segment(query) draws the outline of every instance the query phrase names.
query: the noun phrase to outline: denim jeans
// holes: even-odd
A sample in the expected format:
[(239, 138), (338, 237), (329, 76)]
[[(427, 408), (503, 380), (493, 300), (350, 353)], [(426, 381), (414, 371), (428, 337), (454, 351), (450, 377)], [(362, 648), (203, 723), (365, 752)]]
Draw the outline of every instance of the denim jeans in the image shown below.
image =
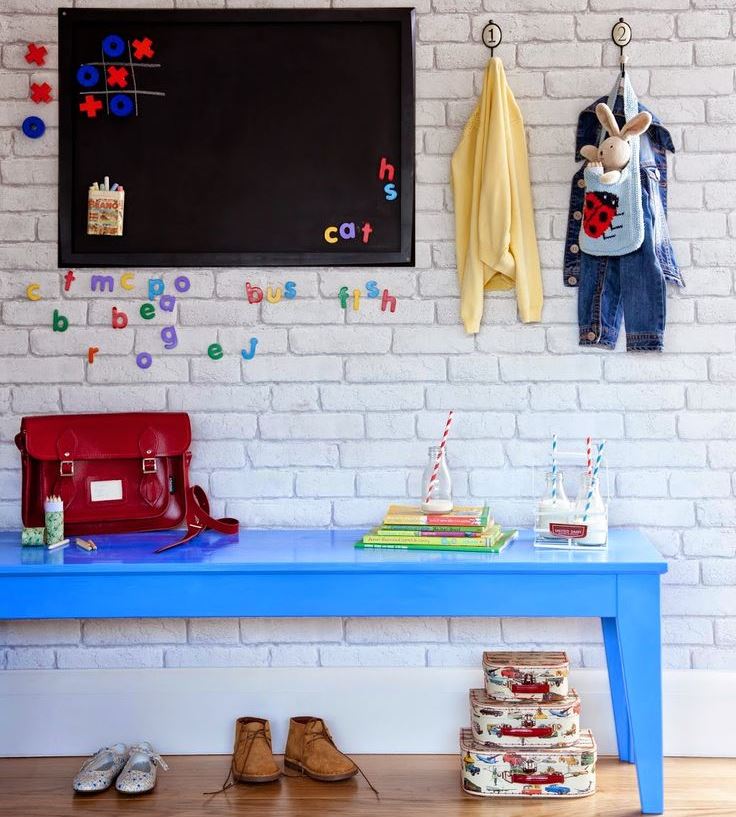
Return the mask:
[(615, 347), (623, 317), (625, 325), (627, 351), (662, 351), (666, 316), (666, 281), (655, 249), (656, 243), (649, 189), (643, 187), (642, 194), (645, 229), (645, 236), (641, 247), (634, 252), (620, 256), (593, 256), (582, 253), (578, 299), (578, 315), (581, 346)]

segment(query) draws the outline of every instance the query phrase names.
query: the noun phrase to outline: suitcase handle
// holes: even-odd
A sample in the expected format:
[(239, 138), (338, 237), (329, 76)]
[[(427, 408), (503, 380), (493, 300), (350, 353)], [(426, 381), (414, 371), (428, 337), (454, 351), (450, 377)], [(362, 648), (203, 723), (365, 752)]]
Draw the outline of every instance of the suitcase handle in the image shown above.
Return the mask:
[(565, 777), (562, 773), (556, 772), (549, 774), (527, 774), (519, 773), (511, 775), (511, 782), (515, 783), (530, 784), (549, 784), (564, 783)]
[(529, 737), (548, 738), (553, 736), (553, 727), (549, 726), (537, 727), (517, 727), (501, 726), (501, 736), (525, 738)]
[(518, 684), (511, 684), (511, 689), (512, 693), (529, 694), (547, 694), (550, 690), (549, 683)]

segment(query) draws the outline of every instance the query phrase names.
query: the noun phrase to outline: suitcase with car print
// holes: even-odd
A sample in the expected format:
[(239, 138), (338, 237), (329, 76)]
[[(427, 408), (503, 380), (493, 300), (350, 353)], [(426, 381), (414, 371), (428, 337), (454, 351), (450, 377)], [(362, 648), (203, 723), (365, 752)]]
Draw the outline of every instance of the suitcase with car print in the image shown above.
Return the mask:
[(559, 700), (554, 696), (542, 701), (526, 700), (501, 700), (490, 697), (484, 689), (470, 689), (470, 702), (471, 726), (474, 741), (480, 744), (500, 746), (543, 747), (564, 747), (572, 745), (579, 739), (580, 701), (574, 689), (565, 697)]
[(466, 793), (479, 796), (496, 797), (529, 797), (570, 798), (587, 796), (595, 793), (597, 748), (590, 730), (583, 730), (577, 742), (568, 747), (490, 747), (474, 742), (471, 729), (463, 729), (460, 733), (461, 767), (462, 788)]
[(527, 651), (510, 651), (492, 652), (483, 652), (483, 665), (486, 693), (494, 699), (524, 699), (541, 701), (555, 697), (559, 700), (567, 696), (569, 667), (566, 653), (546, 651), (531, 652)]

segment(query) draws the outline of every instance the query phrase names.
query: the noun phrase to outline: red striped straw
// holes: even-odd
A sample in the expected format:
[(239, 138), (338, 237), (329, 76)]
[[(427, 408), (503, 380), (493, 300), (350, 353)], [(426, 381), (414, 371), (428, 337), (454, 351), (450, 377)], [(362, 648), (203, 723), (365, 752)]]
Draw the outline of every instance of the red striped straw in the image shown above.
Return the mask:
[(425, 500), (425, 503), (431, 499), (435, 486), (438, 480), (438, 475), (450, 430), (453, 418), (454, 411), (450, 409), (447, 419), (442, 437), (439, 446), (438, 452), (430, 479)]
[(586, 439), (587, 470), (588, 477), (592, 474), (592, 439), (589, 435)]

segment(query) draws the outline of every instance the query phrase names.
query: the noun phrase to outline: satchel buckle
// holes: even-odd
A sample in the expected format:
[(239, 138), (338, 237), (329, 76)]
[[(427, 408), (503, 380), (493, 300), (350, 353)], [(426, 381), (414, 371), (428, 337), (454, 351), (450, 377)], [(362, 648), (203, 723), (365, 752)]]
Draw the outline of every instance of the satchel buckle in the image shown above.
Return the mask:
[(74, 462), (70, 460), (64, 460), (60, 462), (59, 473), (60, 476), (70, 477), (74, 475)]
[(152, 474), (157, 472), (157, 464), (156, 459), (152, 457), (143, 458), (142, 463), (142, 472), (145, 474)]

